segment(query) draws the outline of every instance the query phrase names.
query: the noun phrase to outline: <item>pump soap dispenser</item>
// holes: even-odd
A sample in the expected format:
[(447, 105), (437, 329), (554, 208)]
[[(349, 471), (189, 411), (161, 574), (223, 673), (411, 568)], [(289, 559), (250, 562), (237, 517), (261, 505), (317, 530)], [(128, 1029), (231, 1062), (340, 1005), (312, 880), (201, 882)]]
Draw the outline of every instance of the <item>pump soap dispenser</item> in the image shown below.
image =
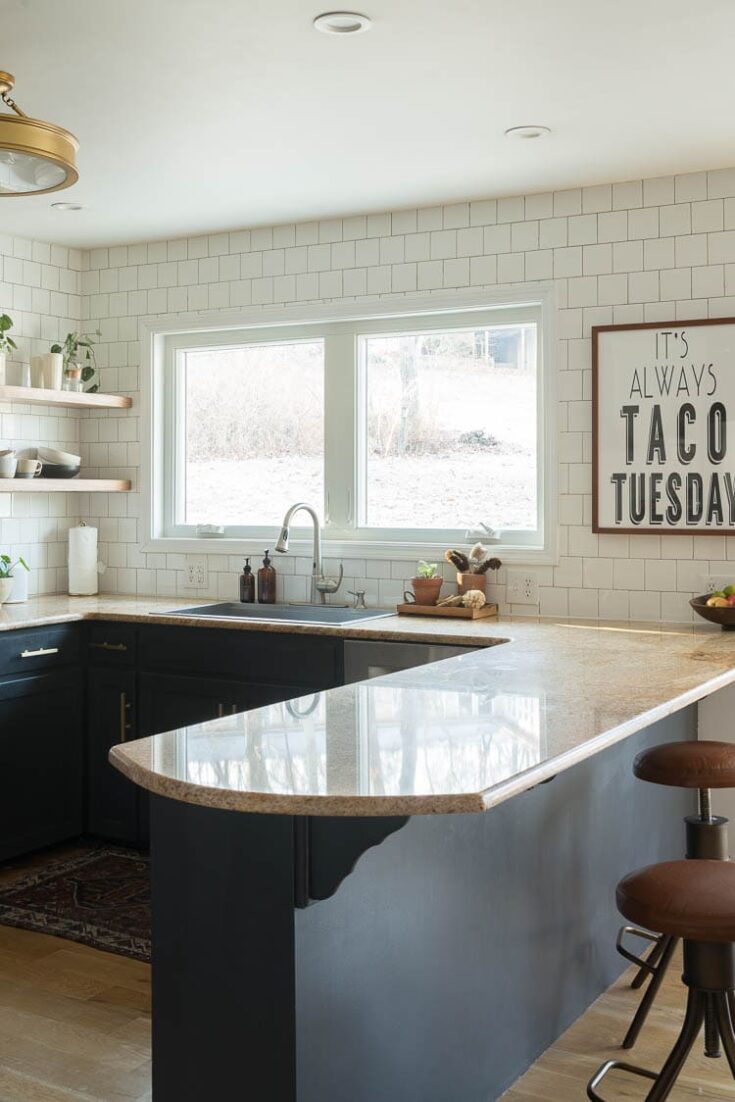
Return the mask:
[(257, 577), (258, 599), (259, 603), (275, 603), (276, 599), (276, 571), (272, 564), (268, 551), (266, 549), (262, 567), (258, 571)]
[(255, 600), (255, 580), (250, 563), (250, 559), (246, 557), (244, 568), (240, 578), (240, 602), (245, 603), (253, 603)]

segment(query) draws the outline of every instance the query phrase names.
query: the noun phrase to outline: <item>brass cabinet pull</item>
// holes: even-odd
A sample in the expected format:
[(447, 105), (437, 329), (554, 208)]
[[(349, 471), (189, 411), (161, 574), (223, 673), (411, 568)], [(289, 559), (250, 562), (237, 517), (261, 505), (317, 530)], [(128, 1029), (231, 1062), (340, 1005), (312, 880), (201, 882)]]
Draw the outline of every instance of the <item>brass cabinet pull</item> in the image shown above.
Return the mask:
[(109, 651), (124, 652), (128, 649), (127, 645), (123, 643), (111, 643), (105, 641), (101, 642), (97, 642), (90, 644), (94, 648)]
[(217, 718), (223, 718), (226, 714), (231, 715), (237, 714), (237, 705), (231, 704), (226, 706), (224, 703), (220, 702), (218, 705), (218, 709)]
[(128, 722), (128, 718), (127, 714), (131, 706), (127, 699), (125, 691), (120, 691), (119, 711), (120, 733), (120, 742), (127, 742), (127, 732), (131, 730), (132, 724)]
[(22, 659), (51, 655), (59, 653), (59, 647), (45, 648), (42, 647), (34, 650), (25, 650), (18, 656)]

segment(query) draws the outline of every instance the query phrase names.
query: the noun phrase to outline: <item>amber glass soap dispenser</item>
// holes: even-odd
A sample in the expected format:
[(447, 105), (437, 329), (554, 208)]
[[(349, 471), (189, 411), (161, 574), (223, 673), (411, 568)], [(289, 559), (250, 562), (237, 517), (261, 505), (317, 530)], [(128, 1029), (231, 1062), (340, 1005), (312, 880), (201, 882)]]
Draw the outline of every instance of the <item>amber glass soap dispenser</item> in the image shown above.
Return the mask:
[(272, 564), (268, 551), (266, 549), (262, 567), (258, 571), (257, 577), (258, 599), (259, 603), (275, 603), (276, 599), (276, 571)]
[(254, 603), (255, 599), (255, 578), (250, 565), (250, 559), (246, 557), (244, 568), (240, 578), (240, 602), (245, 603)]

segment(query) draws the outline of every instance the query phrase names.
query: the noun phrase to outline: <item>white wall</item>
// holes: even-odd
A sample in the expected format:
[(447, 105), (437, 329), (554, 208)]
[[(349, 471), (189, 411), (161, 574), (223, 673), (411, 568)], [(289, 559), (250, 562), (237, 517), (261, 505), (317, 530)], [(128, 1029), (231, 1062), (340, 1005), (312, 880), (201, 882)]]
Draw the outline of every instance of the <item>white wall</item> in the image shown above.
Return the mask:
[[(554, 279), (560, 303), (557, 352), (558, 379), (560, 560), (555, 567), (539, 567), (541, 614), (678, 621), (691, 619), (687, 601), (708, 573), (735, 574), (735, 538), (720, 536), (594, 535), (591, 531), (591, 414), (590, 327), (599, 324), (735, 315), (735, 169), (413, 210), (237, 231), (202, 237), (93, 250), (82, 255), (81, 306), (85, 326), (102, 329), (102, 389), (139, 394), (138, 321), (163, 313), (177, 313), (186, 327), (196, 312), (225, 310), (235, 306), (378, 299), (381, 295), (470, 287), (491, 289)], [(80, 496), (79, 513), (100, 522), (103, 553), (110, 566), (104, 585), (115, 592), (183, 594), (183, 557), (140, 552), (138, 525), (139, 497), (135, 494)], [(95, 414), (80, 422), (85, 459), (99, 472), (132, 476), (138, 486), (139, 420), (134, 412)], [(350, 561), (347, 570), (349, 588), (367, 588), (369, 600), (389, 604), (398, 598), (415, 564), (398, 557), (395, 562)], [(233, 597), (240, 558), (210, 553), (210, 592)], [(304, 594), (308, 562), (287, 557), (278, 561), (290, 598)], [(506, 609), (502, 570), (494, 594)]]
[[(19, 346), (8, 366), (8, 383), (20, 382), (19, 371), (21, 363), (28, 363), (31, 355), (49, 350), (50, 344), (63, 338), (68, 331), (78, 328), (81, 314), (80, 279), (82, 256), (80, 251), (0, 234), (0, 313), (8, 313), (16, 323), (10, 334)], [(22, 555), (33, 569), (29, 581), (31, 593), (54, 593), (66, 589), (66, 549), (67, 529), (79, 512), (75, 494), (0, 493), (0, 553), (9, 553), (14, 559)], [(80, 419), (67, 410), (0, 401), (0, 446), (22, 448), (44, 444), (75, 452), (79, 441)]]

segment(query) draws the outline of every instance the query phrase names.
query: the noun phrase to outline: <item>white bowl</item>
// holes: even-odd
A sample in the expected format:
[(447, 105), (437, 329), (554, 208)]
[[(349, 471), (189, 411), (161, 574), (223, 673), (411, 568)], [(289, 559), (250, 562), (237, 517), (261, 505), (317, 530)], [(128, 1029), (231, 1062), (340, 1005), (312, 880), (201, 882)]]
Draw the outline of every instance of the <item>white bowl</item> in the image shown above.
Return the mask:
[(50, 448), (42, 447), (37, 447), (37, 455), (39, 459), (46, 463), (65, 466), (76, 466), (81, 464), (81, 457), (73, 454)]

